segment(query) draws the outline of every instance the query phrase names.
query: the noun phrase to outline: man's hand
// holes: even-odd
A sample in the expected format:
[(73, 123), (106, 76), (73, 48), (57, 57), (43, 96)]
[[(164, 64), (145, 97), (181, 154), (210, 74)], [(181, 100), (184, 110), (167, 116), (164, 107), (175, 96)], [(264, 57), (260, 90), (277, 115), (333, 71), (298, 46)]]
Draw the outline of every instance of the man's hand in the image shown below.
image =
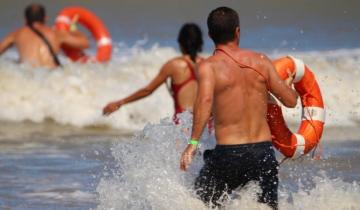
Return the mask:
[(289, 71), (287, 72), (288, 76), (285, 80), (282, 81), (276, 70), (274, 65), (269, 58), (265, 57), (266, 58), (262, 60), (263, 62), (262, 63), (263, 67), (267, 69), (269, 78), (268, 79), (269, 91), (285, 106), (289, 108), (293, 108), (296, 106), (297, 102), (297, 92), (292, 88), (295, 72), (291, 72)]
[(77, 31), (77, 23), (79, 18), (79, 14), (76, 14), (72, 19), (70, 25), (70, 32), (74, 32)]
[(106, 105), (103, 109), (103, 115), (107, 116), (116, 111), (124, 104), (120, 101), (118, 102), (112, 102)]
[(287, 77), (284, 81), (287, 86), (291, 88), (293, 83), (294, 77), (296, 72), (295, 70), (292, 74), (292, 72), (288, 70), (287, 72), (288, 74), (288, 79)]
[(192, 162), (194, 156), (197, 149), (197, 147), (196, 145), (188, 144), (188, 145), (184, 151), (183, 152), (180, 161), (180, 169), (184, 171), (187, 171), (188, 168)]

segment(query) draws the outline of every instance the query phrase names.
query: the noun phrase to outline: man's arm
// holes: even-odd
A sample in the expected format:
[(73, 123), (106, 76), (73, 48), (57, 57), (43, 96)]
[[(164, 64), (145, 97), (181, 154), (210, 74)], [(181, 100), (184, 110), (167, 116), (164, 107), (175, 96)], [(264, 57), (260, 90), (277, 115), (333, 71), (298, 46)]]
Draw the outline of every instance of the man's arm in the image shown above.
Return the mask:
[(211, 114), (213, 100), (215, 81), (212, 69), (210, 63), (203, 63), (199, 68), (199, 84), (197, 96), (194, 106), (194, 116), (193, 123), (191, 139), (199, 139), (206, 125)]
[(83, 49), (89, 48), (90, 46), (90, 44), (88, 38), (82, 32), (78, 31), (69, 32), (65, 31), (57, 31), (59, 38), (61, 44), (65, 44), (70, 46), (74, 48)]
[(0, 56), (3, 53), (14, 44), (15, 38), (15, 36), (16, 32), (13, 32), (11, 33), (4, 38), (0, 43)]
[(151, 94), (155, 90), (163, 83), (164, 83), (169, 76), (170, 76), (170, 72), (172, 67), (170, 63), (164, 65), (157, 76), (146, 86), (140, 89), (134, 93), (120, 100), (113, 102), (110, 103), (104, 107), (103, 112), (104, 115), (109, 115), (120, 108), (123, 105), (143, 98)]
[[(194, 115), (192, 131), (191, 139), (195, 141), (199, 140), (206, 124), (211, 114), (215, 84), (215, 80), (211, 65), (205, 62), (200, 65), (199, 70), (199, 81), (197, 97), (195, 101), (194, 108)], [(187, 148), (183, 151), (180, 163), (180, 169), (186, 171), (191, 163), (196, 150), (197, 146), (193, 144), (188, 144)]]
[(275, 68), (271, 61), (271, 60), (264, 56), (263, 60), (264, 60), (263, 64), (266, 69), (268, 69), (268, 76), (269, 76), (268, 80), (269, 90), (281, 103), (287, 107), (291, 108), (296, 107), (298, 94), (295, 90), (291, 88), (292, 82), (292, 75), (289, 75), (289, 78), (285, 81), (281, 80), (281, 79), (277, 73)]

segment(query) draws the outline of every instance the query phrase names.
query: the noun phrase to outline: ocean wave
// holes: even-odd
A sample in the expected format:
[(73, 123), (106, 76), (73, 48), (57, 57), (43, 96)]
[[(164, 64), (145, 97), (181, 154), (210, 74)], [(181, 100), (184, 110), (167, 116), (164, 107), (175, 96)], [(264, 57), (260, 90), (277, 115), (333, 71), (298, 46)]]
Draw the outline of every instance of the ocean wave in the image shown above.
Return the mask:
[[(87, 126), (106, 126), (122, 129), (140, 129), (148, 122), (155, 122), (164, 117), (170, 117), (173, 112), (173, 101), (164, 85), (150, 97), (131, 104), (126, 105), (109, 117), (103, 117), (101, 113), (103, 106), (109, 102), (125, 96), (129, 94), (148, 83), (158, 72), (162, 65), (168, 60), (180, 54), (174, 48), (155, 45), (148, 49), (143, 48), (141, 39), (138, 44), (132, 47), (119, 43), (115, 47), (113, 59), (109, 64), (79, 64), (67, 62), (65, 58), (61, 59), (66, 63), (63, 69), (52, 71), (44, 69), (31, 69), (24, 65), (15, 65), (13, 55), (0, 58), (0, 121), (25, 121), (42, 122), (49, 118), (58, 123), (82, 127)], [(357, 81), (360, 77), (360, 49), (351, 50), (341, 49), (330, 51), (296, 52), (291, 54), (303, 60), (314, 71), (321, 88), (327, 111), (327, 125), (344, 125), (353, 126), (358, 124), (360, 120), (360, 85)], [(293, 123), (300, 122), (301, 109), (298, 107), (294, 109), (286, 109), (286, 119)], [(269, 54), (271, 58), (277, 58), (289, 54), (288, 52), (279, 52), (275, 51)]]

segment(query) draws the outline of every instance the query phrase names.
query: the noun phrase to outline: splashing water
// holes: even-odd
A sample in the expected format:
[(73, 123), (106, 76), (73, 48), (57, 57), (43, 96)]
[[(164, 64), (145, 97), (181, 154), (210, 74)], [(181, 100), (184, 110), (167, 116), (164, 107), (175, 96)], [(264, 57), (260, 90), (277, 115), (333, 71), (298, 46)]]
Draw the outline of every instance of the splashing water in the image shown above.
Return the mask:
[[(197, 155), (188, 172), (182, 172), (179, 168), (179, 160), (181, 152), (185, 148), (191, 123), (191, 115), (187, 113), (181, 115), (183, 123), (180, 127), (175, 125), (168, 119), (163, 120), (158, 124), (147, 124), (143, 130), (135, 134), (129, 142), (116, 144), (112, 149), (112, 153), (118, 165), (118, 169), (113, 171), (113, 176), (102, 179), (97, 188), (99, 195), (99, 204), (98, 209), (111, 209), (162, 210), (171, 209), (175, 210), (192, 209), (197, 210), (208, 209), (196, 196), (193, 190), (193, 182), (203, 164), (201, 156)], [(298, 168), (290, 166), (281, 166), (280, 171), (279, 204), (280, 209), (359, 209), (360, 189), (358, 182), (348, 183), (343, 181), (339, 178), (333, 179), (324, 174), (316, 174), (314, 167), (308, 167), (305, 163), (297, 162)], [(265, 205), (256, 202), (256, 193), (260, 191), (256, 183), (251, 183), (246, 188), (232, 194), (232, 199), (225, 209), (270, 209)], [(214, 136), (208, 136), (204, 131), (200, 153), (206, 149), (214, 147)], [(304, 184), (308, 178), (312, 184)], [(321, 165), (321, 162), (311, 163)]]
[[(98, 209), (108, 209), (112, 208), (119, 209), (167, 209), (172, 206), (176, 209), (193, 208), (194, 206), (198, 209), (204, 209), (203, 204), (193, 196), (190, 190), (191, 186), (191, 181), (197, 172), (200, 162), (198, 157), (188, 173), (182, 173), (179, 169), (179, 158), (188, 138), (190, 128), (183, 125), (189, 125), (191, 115), (188, 113), (180, 116), (181, 121), (184, 122), (181, 126), (176, 126), (168, 119), (162, 121), (159, 125), (147, 124), (142, 132), (137, 133), (133, 138), (131, 144), (118, 144), (113, 149), (113, 154), (119, 165), (120, 170), (115, 172), (115, 177), (107, 180), (102, 180), (98, 187), (101, 203)], [(110, 190), (114, 194), (121, 193), (120, 199), (108, 195)]]

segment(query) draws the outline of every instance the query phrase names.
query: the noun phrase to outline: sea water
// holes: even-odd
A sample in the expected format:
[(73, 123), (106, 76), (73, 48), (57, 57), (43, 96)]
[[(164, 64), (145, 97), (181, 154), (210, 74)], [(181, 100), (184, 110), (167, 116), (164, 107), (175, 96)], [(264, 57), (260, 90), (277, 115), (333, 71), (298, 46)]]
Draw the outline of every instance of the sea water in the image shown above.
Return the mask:
[[(64, 57), (60, 58), (65, 68), (52, 71), (40, 68), (34, 69), (16, 63), (17, 56), (13, 50), (0, 56), (0, 209), (133, 209), (138, 210), (207, 209), (193, 192), (193, 183), (203, 163), (201, 154), (197, 154), (189, 171), (185, 173), (179, 170), (179, 158), (190, 134), (191, 116), (188, 112), (182, 116), (184, 123), (178, 127), (171, 122), (173, 102), (165, 86), (161, 87), (148, 98), (125, 106), (109, 117), (102, 117), (102, 108), (109, 102), (123, 97), (145, 85), (154, 77), (165, 62), (180, 54), (177, 47), (176, 38), (179, 27), (185, 22), (193, 21), (198, 23), (206, 36), (206, 16), (211, 9), (224, 4), (233, 7), (240, 13), (242, 29), (241, 46), (263, 51), (272, 59), (290, 55), (302, 59), (314, 73), (321, 88), (326, 110), (326, 125), (321, 143), (313, 155), (294, 160), (283, 161), (279, 169), (279, 209), (360, 209), (360, 162), (360, 130), (360, 66), (359, 24), (358, 1), (311, 1), (305, 0), (294, 2), (255, 0), (250, 2), (238, 1), (166, 1), (162, 0), (148, 1), (61, 1), (52, 2), (40, 0), (47, 8), (51, 22), (62, 7), (76, 4), (89, 8), (104, 20), (113, 37), (114, 54), (111, 62), (104, 64), (83, 64), (71, 63)], [(21, 25), (23, 8), (28, 1), (1, 1), (0, 37)], [(268, 207), (257, 203), (255, 194), (260, 190), (255, 183), (250, 183), (246, 188), (235, 192), (226, 209), (265, 209)], [(301, 106), (285, 110), (286, 120), (295, 132), (300, 121)], [(214, 137), (205, 132), (200, 151), (214, 147)], [(212, 42), (205, 37), (204, 58), (212, 53)], [(277, 153), (278, 161), (284, 160), (281, 154)], [(94, 48), (87, 52), (93, 54)]]
[[(65, 66), (63, 70), (31, 69), (25, 65), (18, 66), (12, 62), (11, 53), (0, 60), (0, 115), (2, 122), (0, 131), (1, 147), (0, 206), (18, 209), (90, 209), (207, 209), (196, 197), (192, 185), (203, 163), (201, 156), (197, 155), (189, 172), (185, 173), (179, 170), (179, 158), (188, 138), (191, 125), (191, 115), (188, 113), (183, 116), (184, 125), (178, 127), (171, 122), (172, 108), (172, 99), (164, 86), (147, 99), (125, 106), (109, 117), (103, 117), (101, 113), (103, 106), (108, 102), (122, 97), (144, 85), (156, 74), (166, 60), (178, 55), (175, 48), (155, 45), (148, 50), (138, 45), (128, 48), (119, 43), (113, 61), (105, 65), (91, 64), (72, 64), (62, 57)], [(360, 51), (352, 50), (318, 51), (290, 53), (305, 62), (314, 72), (321, 87), (327, 110), (327, 122), (321, 146), (317, 150), (316, 155), (322, 157), (318, 160), (307, 157), (292, 161), (285, 161), (280, 167), (279, 204), (281, 209), (359, 209), (358, 201), (360, 197), (359, 182), (360, 167), (359, 160), (360, 133), (357, 128), (359, 124), (359, 85), (356, 81), (359, 70), (358, 66)], [(229, 209), (267, 209), (255, 201), (258, 190), (256, 183), (252, 183), (247, 188), (235, 193), (229, 204)], [(301, 106), (291, 110), (286, 110), (287, 122), (296, 126), (300, 122)], [(205, 133), (201, 150), (214, 147), (214, 137)], [(289, 53), (272, 52), (268, 55), (272, 58), (277, 58)], [(278, 153), (278, 161), (284, 158)]]

